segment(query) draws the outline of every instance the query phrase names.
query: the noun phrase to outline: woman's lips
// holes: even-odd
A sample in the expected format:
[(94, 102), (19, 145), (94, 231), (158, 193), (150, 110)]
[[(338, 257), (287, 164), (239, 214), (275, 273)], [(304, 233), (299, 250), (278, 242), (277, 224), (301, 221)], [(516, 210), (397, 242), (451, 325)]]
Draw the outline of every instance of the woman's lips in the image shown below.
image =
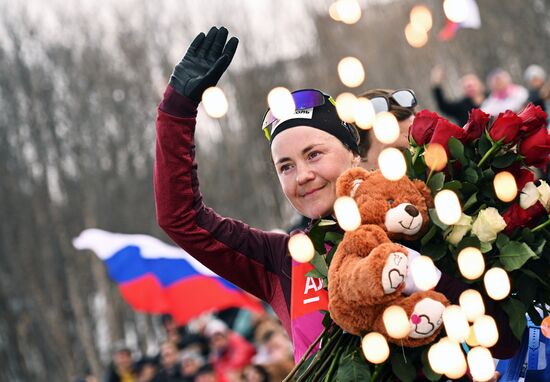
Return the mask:
[(302, 197), (307, 197), (311, 195), (324, 188), (324, 186), (322, 186), (317, 188), (316, 188), (306, 192), (302, 194)]

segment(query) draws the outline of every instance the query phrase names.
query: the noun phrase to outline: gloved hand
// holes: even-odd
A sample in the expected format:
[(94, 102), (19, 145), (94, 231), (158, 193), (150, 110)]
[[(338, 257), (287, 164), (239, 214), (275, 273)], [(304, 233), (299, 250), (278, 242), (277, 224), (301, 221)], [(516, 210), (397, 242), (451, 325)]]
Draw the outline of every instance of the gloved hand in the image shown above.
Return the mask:
[(170, 79), (170, 83), (178, 93), (198, 102), (201, 100), (202, 93), (208, 88), (216, 85), (222, 75), (229, 65), (236, 51), (238, 43), (238, 39), (233, 37), (226, 42), (228, 32), (226, 28), (222, 27), (220, 28), (212, 27), (206, 36), (201, 32), (193, 41), (189, 47), (185, 55), (180, 62), (175, 68)]

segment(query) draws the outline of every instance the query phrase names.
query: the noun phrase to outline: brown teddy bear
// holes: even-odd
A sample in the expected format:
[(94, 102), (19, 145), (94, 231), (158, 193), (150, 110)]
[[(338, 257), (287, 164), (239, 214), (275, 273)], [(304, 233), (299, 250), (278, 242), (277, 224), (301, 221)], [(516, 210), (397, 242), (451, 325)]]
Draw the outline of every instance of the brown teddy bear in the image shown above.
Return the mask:
[[(340, 176), (337, 183), (337, 196), (352, 196), (356, 202), (361, 215), (362, 225), (354, 231), (346, 232), (332, 260), (329, 271), (329, 309), (332, 319), (343, 329), (353, 334), (359, 335), (365, 332), (376, 331), (384, 335), (389, 341), (411, 347), (419, 346), (433, 341), (439, 332), (442, 322), (442, 313), (448, 302), (444, 295), (434, 291), (416, 291), (406, 297), (403, 293), (407, 276), (410, 249), (391, 241), (394, 240), (415, 240), (421, 237), (427, 229), (429, 220), (428, 208), (434, 206), (431, 192), (423, 182), (404, 177), (397, 181), (386, 180), (380, 171), (367, 171), (361, 168), (352, 168)], [(399, 341), (388, 337), (382, 318), (384, 310), (391, 305), (402, 306), (409, 317), (410, 330), (408, 336)]]

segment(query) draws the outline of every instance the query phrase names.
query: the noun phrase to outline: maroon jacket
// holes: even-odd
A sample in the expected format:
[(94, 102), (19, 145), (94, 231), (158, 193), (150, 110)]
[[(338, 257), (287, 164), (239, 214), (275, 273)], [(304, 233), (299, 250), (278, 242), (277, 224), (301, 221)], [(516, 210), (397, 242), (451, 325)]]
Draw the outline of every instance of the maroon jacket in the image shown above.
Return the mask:
[[(154, 181), (158, 223), (175, 242), (204, 265), (220, 276), (271, 305), (287, 332), (291, 335), (290, 325), (291, 259), (287, 254), (288, 235), (255, 229), (240, 221), (220, 216), (204, 204), (200, 193), (195, 154), (194, 134), (198, 104), (176, 92), (172, 87), (168, 86), (158, 110), (156, 129), (157, 136)], [(507, 316), (491, 299), (485, 298), (486, 312), (494, 317), (499, 328), (499, 342), (491, 349), (495, 357), (502, 358), (511, 357), (519, 345), (509, 329)], [(468, 285), (443, 274), (435, 290), (444, 294), (453, 303), (457, 305), (460, 293), (469, 288)]]

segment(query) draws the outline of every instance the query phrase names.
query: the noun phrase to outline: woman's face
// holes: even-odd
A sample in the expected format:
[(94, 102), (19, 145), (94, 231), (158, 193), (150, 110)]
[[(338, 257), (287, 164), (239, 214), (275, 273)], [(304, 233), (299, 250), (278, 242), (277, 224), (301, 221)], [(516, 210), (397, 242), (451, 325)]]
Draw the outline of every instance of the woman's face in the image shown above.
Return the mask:
[(321, 130), (305, 126), (297, 126), (284, 131), (278, 134), (271, 147), (272, 157), (283, 192), (295, 209), (301, 214), (309, 218), (319, 218), (332, 213), (334, 202), (336, 198), (336, 180), (340, 174), (357, 163), (359, 158), (355, 156), (334, 136)]

